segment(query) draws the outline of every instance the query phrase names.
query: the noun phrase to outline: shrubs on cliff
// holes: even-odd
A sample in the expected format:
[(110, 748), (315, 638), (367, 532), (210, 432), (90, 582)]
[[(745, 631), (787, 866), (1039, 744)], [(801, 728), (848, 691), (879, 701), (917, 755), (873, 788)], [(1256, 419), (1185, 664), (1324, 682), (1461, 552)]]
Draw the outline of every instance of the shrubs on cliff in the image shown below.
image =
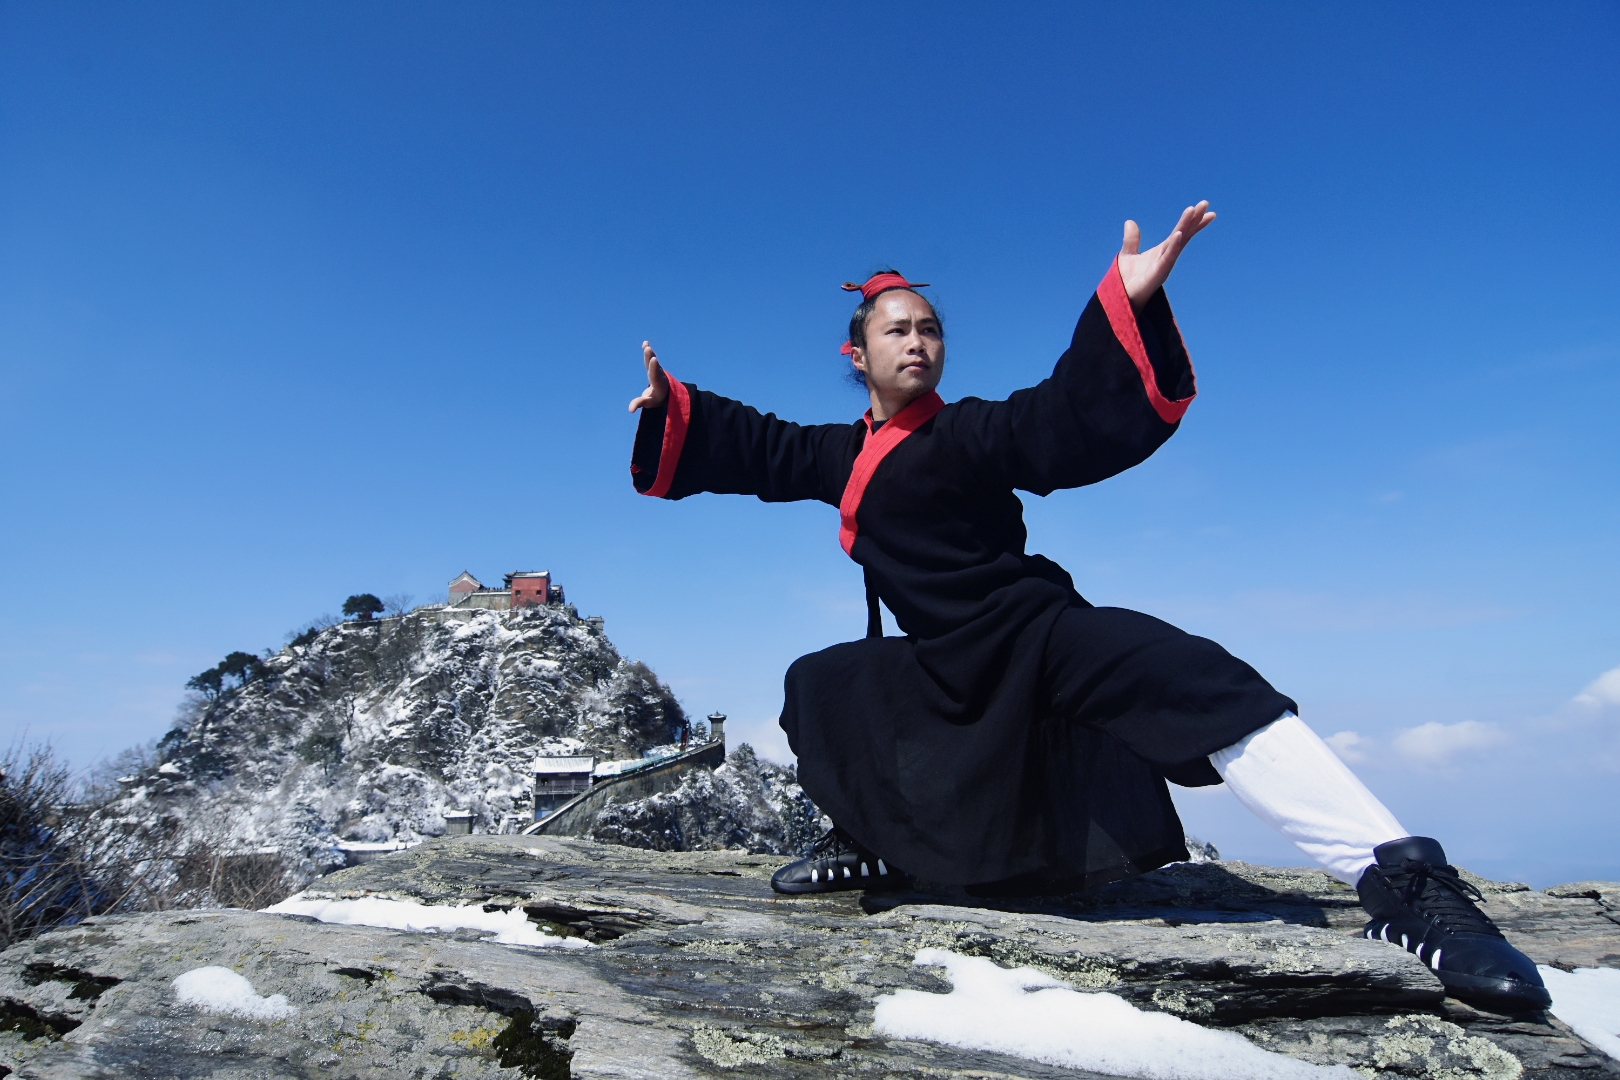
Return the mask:
[(217, 699), (226, 690), (240, 687), (265, 674), (264, 659), (251, 653), (232, 651), (219, 664), (193, 677), (185, 684), (187, 688), (201, 693), (210, 701)]
[(227, 837), (213, 835), (205, 825), (183, 830), (175, 816), (135, 817), (121, 811), (113, 788), (78, 781), (47, 745), (24, 749), (15, 745), (0, 758), (0, 949), (58, 926), (71, 925), (101, 914), (185, 907), (261, 907), (286, 897), (298, 884), (282, 854), (274, 850), (239, 853)]
[(54, 761), (48, 748), (38, 748), (24, 757), (13, 747), (0, 765), (0, 878), (4, 891), (0, 898), (0, 949), (52, 926), (74, 921), (111, 909), (109, 889), (90, 873), (61, 827), (61, 808), (69, 788), (67, 770)]
[(163, 876), (162, 856), (168, 839), (143, 828), (122, 829), (99, 812), (103, 805), (89, 798), (47, 745), (24, 750), (15, 744), (0, 760), (0, 949), (59, 925), (69, 925), (98, 914), (152, 907), (159, 891), (153, 876)]

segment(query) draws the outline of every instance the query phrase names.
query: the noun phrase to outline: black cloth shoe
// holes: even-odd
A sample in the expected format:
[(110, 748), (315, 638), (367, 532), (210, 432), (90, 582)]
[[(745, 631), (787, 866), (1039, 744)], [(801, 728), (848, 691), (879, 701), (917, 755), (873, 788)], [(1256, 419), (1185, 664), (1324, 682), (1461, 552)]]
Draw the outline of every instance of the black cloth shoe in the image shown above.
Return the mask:
[(816, 841), (807, 857), (783, 867), (772, 876), (772, 888), (779, 893), (804, 894), (860, 889), (873, 890), (899, 888), (909, 884), (909, 876), (888, 864), (882, 859), (859, 845), (846, 833), (835, 826)]
[(1546, 1009), (1552, 1002), (1533, 961), (1507, 942), (1499, 930), (1474, 902), (1485, 898), (1447, 863), (1441, 844), (1431, 838), (1409, 837), (1379, 845), (1373, 852), (1377, 862), (1365, 872), (1356, 886), (1362, 905), (1372, 918), (1365, 928), (1365, 937), (1395, 943), (1414, 953), (1436, 973), (1452, 997), (1498, 1012), (1514, 1013)]

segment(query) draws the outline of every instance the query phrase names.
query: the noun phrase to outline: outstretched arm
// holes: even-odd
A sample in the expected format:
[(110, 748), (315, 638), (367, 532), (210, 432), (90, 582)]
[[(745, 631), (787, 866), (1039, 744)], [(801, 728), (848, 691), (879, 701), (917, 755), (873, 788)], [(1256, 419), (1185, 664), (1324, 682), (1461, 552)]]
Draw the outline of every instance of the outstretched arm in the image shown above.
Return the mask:
[(672, 378), (662, 367), (649, 342), (643, 342), (643, 359), (649, 386), (629, 404), (630, 412), (641, 412), (631, 465), (634, 487), (643, 494), (676, 499), (700, 492), (752, 494), (768, 502), (816, 499), (838, 505), (842, 483), (857, 450), (855, 425), (797, 425)]
[(1215, 219), (1216, 213), (1208, 211), (1209, 204), (1207, 200), (1184, 209), (1176, 227), (1167, 239), (1145, 252), (1140, 252), (1141, 230), (1134, 220), (1126, 220), (1122, 248), (1118, 258), (1119, 271), (1132, 306), (1139, 312), (1165, 283), (1182, 251), (1190, 239)]
[(960, 402), (951, 420), (960, 425), (964, 442), (999, 481), (1043, 495), (1055, 489), (1094, 483), (1140, 463), (1170, 437), (1197, 392), (1189, 358), (1162, 287), (1187, 241), (1215, 218), (1205, 201), (1184, 210), (1172, 235), (1151, 250), (1140, 252), (1140, 229), (1134, 221), (1126, 222), (1123, 246), (1082, 315), (1070, 345), (1049, 378), (1034, 387), (1014, 392), (1005, 402)]

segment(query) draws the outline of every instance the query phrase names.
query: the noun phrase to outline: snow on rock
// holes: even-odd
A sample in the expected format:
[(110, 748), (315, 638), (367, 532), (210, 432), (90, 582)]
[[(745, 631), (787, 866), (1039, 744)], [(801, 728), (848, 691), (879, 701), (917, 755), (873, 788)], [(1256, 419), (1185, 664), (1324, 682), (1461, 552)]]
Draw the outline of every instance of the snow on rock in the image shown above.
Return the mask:
[[(1616, 1063), (1554, 1016), (1504, 1017), (1446, 1002), (1438, 980), (1406, 951), (1359, 936), (1365, 919), (1350, 888), (1319, 871), (1229, 863), (1172, 865), (1082, 896), (1033, 898), (979, 909), (954, 890), (921, 886), (900, 905), (782, 901), (769, 887), (781, 859), (730, 851), (659, 852), (570, 837), (474, 837), (424, 843), (411, 854), (357, 865), (316, 886), (327, 899), (397, 898), (444, 911), (497, 898), (602, 943), (602, 949), (518, 948), (474, 939), (490, 930), (411, 933), (244, 910), (149, 912), (65, 926), (0, 953), (0, 1066), (19, 1078), (181, 1076), (217, 1080), (318, 1074), (325, 1059), (344, 1077), (456, 1077), (460, 1080), (518, 1080), (489, 1050), (491, 1037), (514, 1029), (531, 1051), (574, 1051), (574, 1075), (769, 1080), (846, 1077), (964, 1080), (971, 1077), (1119, 1075), (1114, 1067), (1083, 1071), (924, 1039), (993, 1033), (1014, 1052), (1123, 1051), (1153, 1029), (1148, 1064), (1163, 1066), (1197, 1029), (1176, 1024), (1169, 1013), (1313, 1065), (1350, 1067), (1369, 1080), (1617, 1080)], [(1620, 883), (1588, 882), (1538, 891), (1481, 881), (1505, 934), (1563, 968), (1618, 967), (1620, 925), (1612, 917)], [(214, 963), (238, 967), (262, 992), (284, 992), (300, 1011), (285, 1022), (225, 1021), (175, 1003), (174, 976)], [(1047, 972), (1078, 990), (1098, 989), (1159, 1016), (1153, 1019), (1023, 973), (990, 972), (995, 985), (969, 1003), (971, 969), (952, 991), (942, 968), (910, 967), (925, 946)], [(1232, 1043), (1210, 1049), (1204, 1071), (1242, 1079), (1272, 1071), (1267, 1057), (1221, 1064)], [(1121, 1016), (1101, 1033), (1058, 1012), (1067, 1000), (1077, 1013), (1111, 1008)], [(28, 1017), (74, 1032), (67, 1038), (25, 1038)], [(894, 1027), (909, 1030), (903, 1039), (873, 1032), (875, 1002)], [(932, 990), (908, 1014), (895, 989)], [(1549, 972), (1560, 1012), (1574, 1002)], [(1580, 983), (1613, 976), (1579, 971)], [(541, 1073), (566, 1076), (566, 1061)]]
[(282, 993), (266, 997), (258, 995), (249, 980), (228, 968), (220, 966), (207, 966), (187, 971), (173, 980), (176, 999), (180, 1004), (194, 1006), (205, 1011), (261, 1020), (279, 1020), (293, 1017), (298, 1011)]
[(1198, 864), (1202, 863), (1221, 862), (1221, 857), (1218, 850), (1214, 845), (1189, 834), (1184, 834), (1184, 841), (1189, 854), (1188, 862)]
[(589, 837), (600, 841), (660, 851), (741, 850), (756, 854), (802, 854), (829, 824), (797, 782), (795, 770), (760, 759), (748, 744), (741, 744), (718, 769), (691, 771), (673, 791), (630, 801), (611, 803), (598, 817)]
[(1147, 1080), (1226, 1080), (1239, 1076), (1255, 1080), (1337, 1077), (1359, 1080), (1358, 1074), (1344, 1066), (1322, 1067), (1260, 1049), (1236, 1033), (1210, 1030), (1166, 1013), (1143, 1012), (1113, 993), (1082, 993), (1033, 968), (1004, 969), (990, 960), (932, 948), (918, 951), (915, 964), (944, 967), (953, 989), (946, 995), (903, 989), (877, 999), (874, 1030), (895, 1038), (928, 1041), (962, 1048), (999, 1052), (1066, 1067)]
[(686, 751), (689, 747), (680, 743), (672, 743), (645, 749), (639, 758), (600, 762), (594, 767), (593, 774), (597, 778), (617, 776), (626, 772), (639, 770), (654, 762), (681, 754)]
[(226, 852), (278, 849), (302, 880), (344, 864), (338, 843), (414, 842), (445, 833), (444, 810), (470, 810), (478, 833), (514, 832), (532, 820), (532, 763), (537, 754), (590, 752), (605, 758), (631, 758), (680, 736), (685, 715), (671, 693), (644, 664), (623, 659), (599, 628), (580, 619), (572, 608), (539, 607), (510, 612), (479, 612), (462, 623), (440, 624), (431, 608), (396, 619), (341, 623), (264, 661), (266, 675), (208, 700), (198, 699), (158, 746), (158, 764), (142, 770), (109, 809), (128, 828), (150, 828), (156, 835), (186, 835)]
[(368, 926), (418, 932), (428, 932), (466, 928), (491, 932), (494, 936), (486, 939), (500, 944), (545, 947), (586, 948), (591, 944), (583, 939), (543, 934), (519, 906), (504, 910), (486, 911), (481, 903), (458, 906), (428, 905), (417, 902), (375, 897), (339, 900), (306, 899), (296, 896), (264, 909), (267, 913), (304, 915), (325, 923)]
[(1571, 973), (1547, 966), (1537, 966), (1553, 999), (1550, 1011), (1583, 1038), (1615, 1059), (1620, 1060), (1620, 968), (1577, 968)]

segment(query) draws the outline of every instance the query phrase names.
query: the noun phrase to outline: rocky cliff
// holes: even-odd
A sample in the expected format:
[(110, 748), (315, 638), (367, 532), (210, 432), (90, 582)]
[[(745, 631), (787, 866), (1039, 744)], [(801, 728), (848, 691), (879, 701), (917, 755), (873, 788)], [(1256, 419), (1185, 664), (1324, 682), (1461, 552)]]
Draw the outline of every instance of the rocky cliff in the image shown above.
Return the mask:
[(676, 788), (664, 794), (609, 804), (588, 834), (595, 840), (660, 851), (739, 850), (756, 854), (802, 853), (831, 824), (799, 786), (794, 769), (762, 760), (744, 743), (718, 769), (696, 771), (687, 775)]
[(622, 658), (601, 630), (562, 606), (505, 612), (479, 612), (460, 622), (441, 624), (432, 608), (396, 619), (340, 623), (266, 660), (252, 681), (196, 704), (159, 745), (158, 759), (132, 777), (109, 812), (136, 828), (163, 822), (235, 850), (272, 848), (284, 853), (304, 877), (343, 865), (338, 841), (409, 843), (444, 833), (443, 810), (473, 810), (476, 832), (510, 832), (532, 820), (532, 761), (538, 753), (591, 752), (604, 759), (638, 757), (647, 749), (677, 739), (685, 717), (671, 693), (645, 665)]
[[(1114, 994), (1125, 1014), (1188, 1019), (1177, 1031), (1236, 1033), (1290, 1068), (1349, 1066), (1362, 1076), (1440, 1080), (1620, 1077), (1620, 1067), (1554, 1015), (1496, 1016), (1445, 998), (1439, 981), (1411, 954), (1358, 936), (1362, 919), (1352, 891), (1318, 872), (1211, 862), (1176, 865), (1081, 896), (985, 905), (946, 888), (785, 900), (770, 893), (768, 875), (785, 860), (734, 852), (672, 853), (543, 836), (449, 837), (320, 879), (298, 908), (380, 921), (379, 910), (401, 925), (446, 924), (447, 913), (502, 928), (501, 940), (549, 942), (551, 947), (498, 944), (486, 928), (426, 933), (235, 910), (108, 917), (45, 935), (0, 954), (0, 1064), (25, 1078), (312, 1077), (746, 1077), (1049, 1078), (1104, 1075), (999, 1052), (891, 1035), (877, 1011), (906, 991), (927, 1005), (952, 988), (939, 967), (915, 964), (916, 958), (975, 957), (1049, 983), (1048, 996)], [(1481, 881), (1491, 914), (1537, 962), (1565, 969), (1620, 966), (1620, 883), (1585, 883), (1539, 892), (1517, 885)], [(195, 997), (190, 980), (246, 978), (240, 1002)], [(1264, 1075), (1294, 1075), (1271, 1064)]]

